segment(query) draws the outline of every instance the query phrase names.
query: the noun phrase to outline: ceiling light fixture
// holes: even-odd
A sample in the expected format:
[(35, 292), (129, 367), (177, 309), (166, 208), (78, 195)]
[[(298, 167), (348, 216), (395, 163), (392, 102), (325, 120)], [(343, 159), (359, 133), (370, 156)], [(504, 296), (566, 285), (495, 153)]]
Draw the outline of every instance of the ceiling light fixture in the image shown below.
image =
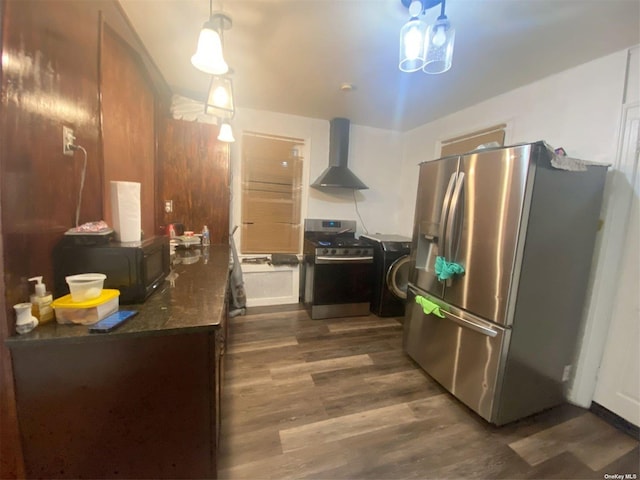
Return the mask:
[[(422, 70), (426, 73), (433, 74), (443, 73), (451, 69), (455, 36), (455, 32), (445, 13), (445, 0), (401, 0), (402, 4), (409, 9), (410, 19), (402, 28), (400, 34), (400, 53), (399, 70), (406, 72), (411, 72)], [(435, 23), (427, 28), (426, 23), (419, 18), (429, 9), (440, 4), (441, 12)]]
[(214, 75), (221, 75), (227, 73), (229, 68), (224, 59), (222, 35), (224, 30), (231, 28), (232, 22), (230, 17), (220, 12), (212, 13), (212, 1), (210, 0), (210, 16), (208, 21), (204, 23), (200, 33), (196, 52), (191, 58), (191, 63), (198, 69), (206, 73)]
[(418, 18), (424, 11), (423, 3), (419, 0), (412, 0), (409, 6), (410, 19), (402, 28), (400, 32), (400, 54), (399, 69), (404, 72), (413, 72), (422, 69), (425, 63), (425, 39), (427, 35), (427, 24)]
[(217, 139), (222, 142), (231, 143), (235, 142), (235, 138), (234, 138), (231, 126), (227, 121), (223, 121), (220, 126), (219, 133)]
[(208, 95), (205, 105), (205, 114), (213, 115), (224, 118), (233, 118), (235, 113), (235, 109), (232, 79), (227, 75), (213, 75), (211, 78)]

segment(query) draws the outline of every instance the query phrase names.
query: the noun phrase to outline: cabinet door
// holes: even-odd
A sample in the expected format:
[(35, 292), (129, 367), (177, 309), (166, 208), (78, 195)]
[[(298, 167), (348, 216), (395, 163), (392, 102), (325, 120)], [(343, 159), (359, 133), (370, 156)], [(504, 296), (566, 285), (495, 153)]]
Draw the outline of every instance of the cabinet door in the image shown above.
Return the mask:
[(102, 118), (104, 169), (103, 204), (105, 220), (112, 226), (113, 213), (111, 208), (110, 181), (128, 181), (140, 183), (141, 228), (147, 237), (153, 235), (156, 231), (155, 220), (155, 186), (156, 172), (155, 149), (155, 94), (141, 65), (141, 61), (136, 52), (105, 23), (100, 57), (101, 79), (100, 86)]
[(222, 416), (222, 410), (221, 406), (222, 402), (222, 388), (224, 375), (223, 368), (224, 368), (223, 363), (225, 344), (223, 329), (219, 328), (215, 333), (214, 369), (214, 385), (215, 389), (214, 393), (215, 403), (215, 434), (216, 454), (220, 446), (220, 432)]
[(229, 221), (230, 199), (229, 176), (229, 150), (227, 146), (216, 139), (218, 127), (208, 124), (169, 119), (164, 119), (160, 134), (159, 143), (159, 157), (161, 162), (159, 170), (160, 201), (172, 201), (172, 212), (166, 212), (163, 208), (159, 222), (161, 226), (172, 222), (183, 223), (187, 230), (200, 232), (205, 224), (209, 227), (211, 244), (229, 244)]

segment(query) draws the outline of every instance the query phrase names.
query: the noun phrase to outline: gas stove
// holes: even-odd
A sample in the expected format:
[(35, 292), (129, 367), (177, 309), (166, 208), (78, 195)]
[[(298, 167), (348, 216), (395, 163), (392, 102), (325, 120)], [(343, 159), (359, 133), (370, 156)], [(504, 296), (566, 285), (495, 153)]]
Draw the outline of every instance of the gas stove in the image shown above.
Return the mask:
[(306, 241), (305, 253), (320, 256), (347, 257), (369, 257), (373, 255), (373, 247), (370, 245), (355, 239), (347, 240), (342, 239), (333, 241), (320, 240), (316, 241), (310, 240)]
[(374, 247), (370, 244), (355, 238), (356, 222), (349, 220), (330, 220), (306, 219), (304, 237), (304, 259), (303, 266), (304, 302), (309, 311), (312, 319), (367, 315), (369, 311), (372, 283)]
[(307, 219), (305, 222), (305, 231), (304, 254), (308, 255), (342, 257), (368, 257), (373, 255), (373, 247), (368, 243), (355, 238), (354, 232), (356, 227), (356, 222), (347, 220), (323, 220)]

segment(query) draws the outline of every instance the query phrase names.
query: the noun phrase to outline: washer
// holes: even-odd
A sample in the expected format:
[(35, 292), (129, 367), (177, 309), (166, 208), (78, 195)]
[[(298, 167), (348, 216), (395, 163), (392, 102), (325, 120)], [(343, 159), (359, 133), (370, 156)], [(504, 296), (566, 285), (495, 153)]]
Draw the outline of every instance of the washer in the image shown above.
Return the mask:
[(373, 313), (381, 317), (390, 316), (404, 317), (405, 302), (407, 295), (407, 289), (411, 243), (411, 239), (403, 236), (390, 234), (364, 234), (359, 237), (361, 241), (374, 245), (374, 277), (373, 290), (370, 309)]

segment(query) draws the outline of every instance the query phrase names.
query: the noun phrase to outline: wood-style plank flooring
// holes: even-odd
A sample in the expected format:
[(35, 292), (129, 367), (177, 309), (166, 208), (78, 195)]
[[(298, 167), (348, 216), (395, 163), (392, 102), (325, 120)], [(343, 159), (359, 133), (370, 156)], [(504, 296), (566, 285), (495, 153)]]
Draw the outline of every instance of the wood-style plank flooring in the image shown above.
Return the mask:
[(606, 474), (631, 474), (626, 480), (640, 477), (638, 441), (613, 427), (588, 411), (571, 405), (564, 405), (502, 427), (488, 424), (446, 392), (413, 363), (402, 351), (402, 324), (396, 319), (370, 316), (311, 321), (306, 311), (297, 306), (248, 309), (247, 315), (231, 318), (225, 369), (219, 473), (221, 479), (502, 479), (523, 478), (604, 479)]

